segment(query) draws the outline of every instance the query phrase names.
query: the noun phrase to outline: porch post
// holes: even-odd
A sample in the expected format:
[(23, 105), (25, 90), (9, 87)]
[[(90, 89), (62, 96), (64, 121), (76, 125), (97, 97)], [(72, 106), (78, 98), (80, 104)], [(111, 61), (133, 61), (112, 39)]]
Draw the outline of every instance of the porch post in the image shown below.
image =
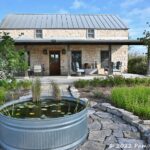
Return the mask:
[(109, 62), (108, 60), (109, 66), (108, 75), (111, 75), (112, 73), (112, 63), (111, 65), (112, 55), (111, 57), (112, 53), (112, 45), (109, 45), (109, 49), (108, 47), (109, 51)]
[(67, 45), (67, 53), (68, 67), (68, 76), (72, 75), (71, 74), (71, 58), (70, 45)]
[(148, 45), (147, 60), (147, 75), (150, 76), (150, 46)]
[[(25, 61), (28, 62), (28, 57), (29, 57), (27, 53), (27, 46), (24, 46), (25, 52)], [(28, 79), (29, 78), (28, 74), (28, 70), (25, 70), (25, 77), (23, 78)]]

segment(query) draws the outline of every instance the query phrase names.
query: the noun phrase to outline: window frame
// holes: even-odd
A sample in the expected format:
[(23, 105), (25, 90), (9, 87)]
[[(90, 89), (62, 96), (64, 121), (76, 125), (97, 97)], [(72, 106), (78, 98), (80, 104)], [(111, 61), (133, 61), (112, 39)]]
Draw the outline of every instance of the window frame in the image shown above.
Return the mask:
[[(101, 64), (101, 68), (104, 68), (109, 66), (109, 57), (110, 57), (110, 53), (109, 50), (102, 50), (100, 51), (100, 64)], [(103, 66), (103, 63), (102, 63), (102, 53), (104, 52), (104, 53), (107, 53), (108, 54), (108, 58), (107, 58), (108, 59), (108, 64), (107, 64), (108, 66)], [(106, 58), (105, 58), (106, 59)], [(104, 60), (103, 61), (104, 61)], [(105, 61), (106, 61), (106, 60)]]
[[(95, 29), (87, 29), (87, 38), (94, 39), (95, 37)], [(91, 33), (91, 31), (92, 31), (92, 32)], [(90, 36), (91, 35), (93, 36)]]
[(75, 59), (73, 59), (73, 55), (74, 55), (78, 54), (76, 55), (80, 54), (80, 60), (78, 61), (79, 65), (79, 68), (82, 68), (82, 50), (72, 50), (71, 53), (71, 68), (74, 72), (75, 67), (74, 69), (73, 64), (75, 61)]
[[(35, 38), (41, 39), (42, 37), (43, 39), (43, 30), (41, 29), (36, 29), (35, 32)], [(39, 33), (37, 32), (40, 31)]]

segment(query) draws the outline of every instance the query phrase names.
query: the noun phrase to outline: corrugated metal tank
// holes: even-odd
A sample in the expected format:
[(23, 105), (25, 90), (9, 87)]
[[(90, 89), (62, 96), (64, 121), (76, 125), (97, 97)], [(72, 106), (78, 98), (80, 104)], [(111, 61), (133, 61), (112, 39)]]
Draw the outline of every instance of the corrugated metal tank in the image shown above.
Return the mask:
[[(57, 118), (41, 119), (17, 119), (6, 116), (0, 114), (0, 144), (4, 149), (9, 150), (17, 150), (21, 149), (30, 150), (58, 150), (75, 149), (77, 146), (85, 141), (88, 133), (87, 122), (87, 109), (85, 108), (84, 110), (80, 111), (81, 112), (69, 116)], [(18, 100), (10, 103), (8, 103), (0, 107), (0, 111), (1, 110), (5, 107), (6, 107), (13, 104), (11, 103), (17, 103), (23, 101), (27, 101), (31, 99), (26, 99), (19, 101)], [(69, 98), (70, 100), (74, 100), (75, 99)], [(80, 102), (84, 104), (83, 100)]]

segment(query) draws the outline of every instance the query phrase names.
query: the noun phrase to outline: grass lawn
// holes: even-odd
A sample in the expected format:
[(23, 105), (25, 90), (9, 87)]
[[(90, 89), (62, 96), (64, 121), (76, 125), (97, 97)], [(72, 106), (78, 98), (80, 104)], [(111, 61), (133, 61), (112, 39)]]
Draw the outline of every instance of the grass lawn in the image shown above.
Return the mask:
[(137, 115), (143, 119), (150, 119), (150, 87), (139, 86), (137, 87), (116, 87), (112, 89), (111, 98), (112, 101), (114, 105), (120, 108), (122, 108), (132, 112), (136, 115)]

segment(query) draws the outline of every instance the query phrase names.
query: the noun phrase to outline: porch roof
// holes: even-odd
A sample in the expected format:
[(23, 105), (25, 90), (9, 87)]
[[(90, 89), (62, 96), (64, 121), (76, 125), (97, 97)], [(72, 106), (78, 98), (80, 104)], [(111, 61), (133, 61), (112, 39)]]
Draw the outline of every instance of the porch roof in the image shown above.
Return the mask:
[(44, 45), (42, 44), (47, 45), (144, 45), (144, 43), (142, 41), (138, 40), (107, 40), (91, 39), (50, 39), (52, 40), (44, 39), (36, 39), (30, 40), (32, 39), (22, 40), (17, 40), (16, 38), (15, 43), (17, 45)]

